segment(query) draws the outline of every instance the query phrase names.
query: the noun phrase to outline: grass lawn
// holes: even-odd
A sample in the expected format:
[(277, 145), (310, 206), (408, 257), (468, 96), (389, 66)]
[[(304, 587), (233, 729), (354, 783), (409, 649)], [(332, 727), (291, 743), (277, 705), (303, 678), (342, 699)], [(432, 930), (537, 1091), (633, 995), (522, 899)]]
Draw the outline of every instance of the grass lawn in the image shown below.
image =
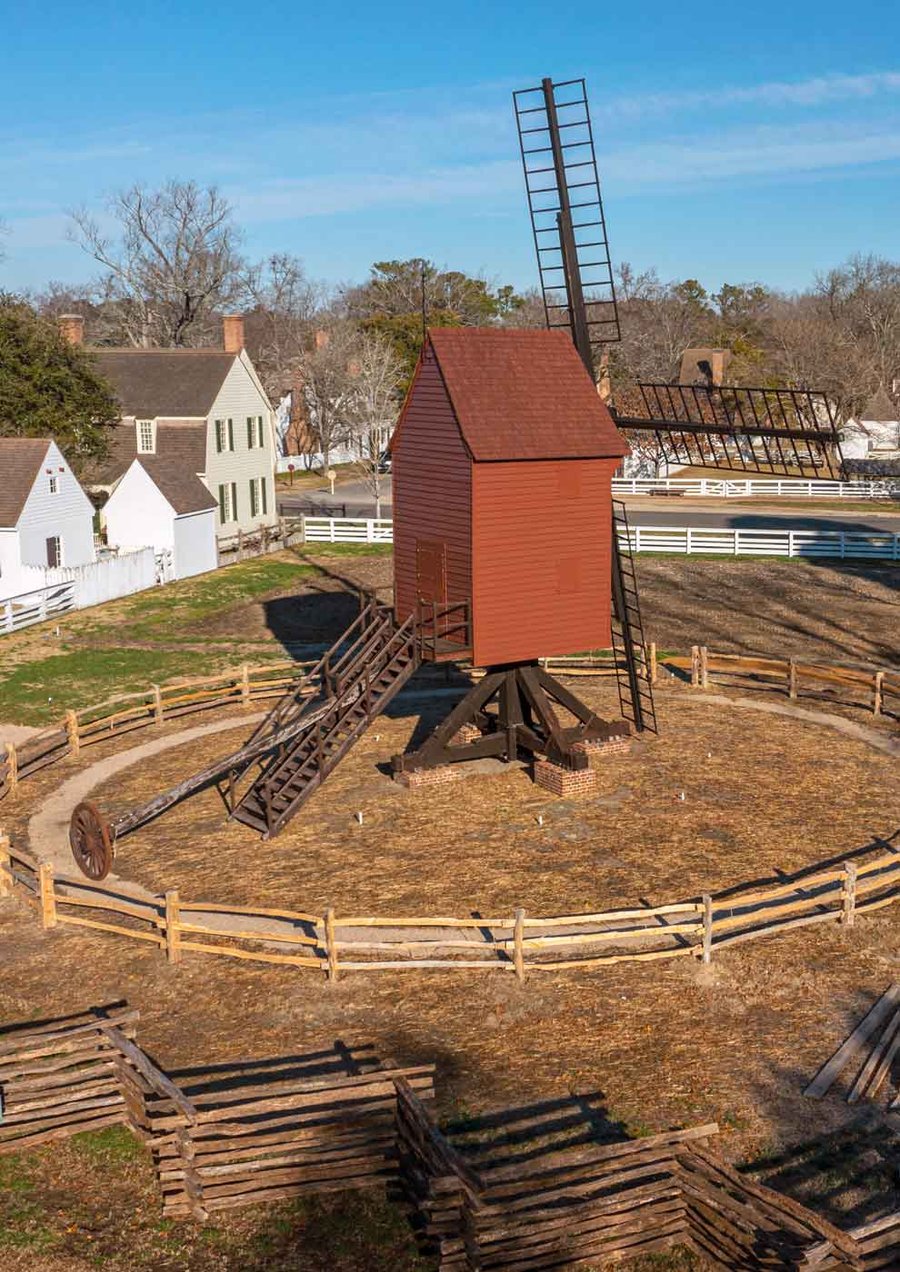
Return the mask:
[[(374, 555), (367, 545), (315, 545), (316, 558), (326, 558), (317, 566), (295, 550), (241, 562), (201, 576), (141, 592), (0, 639), (0, 720), (38, 726), (58, 719), (64, 710), (83, 707), (116, 694), (142, 689), (151, 684), (179, 677), (203, 676), (245, 662), (256, 664), (289, 657), (283, 645), (258, 622), (250, 624), (250, 613), (276, 598), (289, 597), (330, 569), (340, 574), (340, 559)], [(390, 546), (380, 551), (390, 555)]]

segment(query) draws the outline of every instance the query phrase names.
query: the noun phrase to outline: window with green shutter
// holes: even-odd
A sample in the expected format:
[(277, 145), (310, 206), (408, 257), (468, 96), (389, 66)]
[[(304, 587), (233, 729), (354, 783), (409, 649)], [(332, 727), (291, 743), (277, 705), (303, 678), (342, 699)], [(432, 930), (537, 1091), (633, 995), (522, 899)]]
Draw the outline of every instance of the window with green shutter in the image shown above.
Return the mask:
[(263, 515), (267, 515), (267, 480), (265, 476), (260, 478), (261, 488), (261, 506)]
[(215, 435), (216, 449), (217, 453), (222, 453), (225, 448), (225, 421), (218, 418), (215, 422)]
[(234, 439), (233, 419), (229, 418), (227, 421), (228, 429), (228, 450), (232, 452), (235, 450)]
[(248, 449), (253, 449), (256, 444), (255, 438), (256, 434), (255, 420), (254, 417), (246, 417), (247, 435), (247, 443)]
[(219, 516), (220, 524), (224, 524), (230, 519), (228, 513), (228, 487), (224, 484), (219, 484), (218, 489)]
[(257, 443), (259, 448), (264, 448), (264, 421), (263, 416), (257, 416)]
[(251, 518), (255, 518), (258, 514), (259, 506), (258, 479), (252, 477), (249, 482), (250, 506), (250, 512)]
[(235, 521), (239, 520), (238, 506), (237, 487), (235, 482), (230, 483), (231, 495), (231, 511), (232, 519)]

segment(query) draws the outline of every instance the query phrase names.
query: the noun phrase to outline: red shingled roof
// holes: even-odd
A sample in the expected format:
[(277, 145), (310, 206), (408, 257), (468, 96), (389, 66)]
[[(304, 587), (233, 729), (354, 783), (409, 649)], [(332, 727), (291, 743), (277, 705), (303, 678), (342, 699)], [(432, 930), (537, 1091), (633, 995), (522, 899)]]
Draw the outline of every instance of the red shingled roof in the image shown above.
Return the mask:
[(560, 330), (458, 327), (429, 329), (428, 334), (465, 441), (475, 461), (531, 460), (565, 458), (618, 458), (628, 453), (628, 445), (599, 396), (569, 336)]

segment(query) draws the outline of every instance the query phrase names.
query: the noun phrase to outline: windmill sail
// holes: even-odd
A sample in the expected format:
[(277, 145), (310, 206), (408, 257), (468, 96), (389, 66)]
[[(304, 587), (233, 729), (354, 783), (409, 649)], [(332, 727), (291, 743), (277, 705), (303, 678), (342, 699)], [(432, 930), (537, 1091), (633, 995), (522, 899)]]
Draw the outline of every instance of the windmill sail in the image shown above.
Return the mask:
[(841, 479), (845, 471), (839, 436), (839, 423), (832, 400), (824, 393), (806, 390), (684, 384), (643, 383), (625, 395), (613, 412), (617, 425), (628, 433), (653, 434), (661, 463), (792, 476), (810, 472), (831, 479)]
[(545, 78), (540, 86), (514, 92), (513, 97), (531, 221), (547, 325), (568, 330), (589, 372), (594, 373), (594, 346), (620, 340), (618, 312), (584, 79), (555, 83)]

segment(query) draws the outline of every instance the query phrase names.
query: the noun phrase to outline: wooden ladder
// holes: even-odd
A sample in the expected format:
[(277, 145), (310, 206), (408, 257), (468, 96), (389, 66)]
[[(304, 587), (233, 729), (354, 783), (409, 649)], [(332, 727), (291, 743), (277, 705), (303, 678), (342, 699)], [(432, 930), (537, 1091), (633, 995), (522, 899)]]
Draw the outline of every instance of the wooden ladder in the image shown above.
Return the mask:
[(277, 834), (343, 759), (371, 722), (382, 712), (420, 665), (415, 619), (411, 617), (398, 629), (389, 609), (379, 605), (378, 612), (328, 670), (326, 709), (319, 715), (315, 725), (277, 751), (234, 808), (231, 816), (260, 832), (265, 840)]
[(622, 501), (613, 500), (612, 533), (612, 636), (621, 712), (637, 731), (658, 732), (646, 647), (641, 616), (638, 591), (626, 512)]

